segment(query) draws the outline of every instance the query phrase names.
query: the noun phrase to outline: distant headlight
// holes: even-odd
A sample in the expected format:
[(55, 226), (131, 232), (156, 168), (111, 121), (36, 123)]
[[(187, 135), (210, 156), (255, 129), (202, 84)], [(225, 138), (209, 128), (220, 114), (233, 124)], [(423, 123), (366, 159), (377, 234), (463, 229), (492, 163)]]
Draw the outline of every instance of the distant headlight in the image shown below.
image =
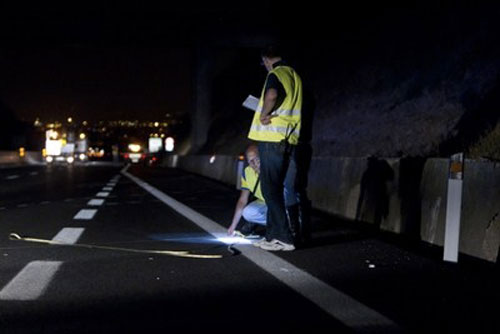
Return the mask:
[(47, 162), (50, 163), (53, 161), (53, 157), (51, 156), (47, 156), (46, 159)]
[(82, 161), (86, 159), (86, 155), (82, 153), (79, 155), (79, 159)]
[(128, 147), (130, 151), (136, 153), (140, 151), (141, 150), (141, 146), (138, 144), (129, 144)]
[(67, 157), (66, 160), (69, 164), (72, 164), (74, 161), (74, 157), (70, 156), (71, 157)]

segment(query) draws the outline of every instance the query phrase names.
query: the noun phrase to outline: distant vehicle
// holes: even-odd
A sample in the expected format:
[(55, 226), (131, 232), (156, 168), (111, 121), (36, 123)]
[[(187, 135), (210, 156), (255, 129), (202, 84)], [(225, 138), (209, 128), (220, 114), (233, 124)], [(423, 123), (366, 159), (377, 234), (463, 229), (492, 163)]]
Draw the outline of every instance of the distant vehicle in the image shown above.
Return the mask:
[(133, 143), (128, 145), (128, 151), (123, 154), (123, 158), (125, 162), (128, 162), (136, 164), (137, 163), (145, 162), (146, 157), (146, 153), (142, 145), (135, 143)]
[(54, 130), (49, 130), (46, 132), (45, 153), (45, 160), (48, 164), (61, 162), (62, 163), (72, 164), (75, 160), (74, 154), (75, 148), (75, 143), (69, 143), (66, 139), (62, 138), (58, 132)]

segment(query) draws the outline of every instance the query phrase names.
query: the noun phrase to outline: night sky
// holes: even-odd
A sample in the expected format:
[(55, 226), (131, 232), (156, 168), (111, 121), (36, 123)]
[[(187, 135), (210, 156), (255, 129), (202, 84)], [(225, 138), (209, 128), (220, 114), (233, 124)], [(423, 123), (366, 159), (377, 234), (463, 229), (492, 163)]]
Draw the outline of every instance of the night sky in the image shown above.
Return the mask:
[(113, 47), (80, 45), (66, 45), (62, 46), (32, 47), (8, 52), (1, 63), (1, 70), (3, 79), (0, 99), (20, 117), (28, 120), (37, 117), (46, 120), (71, 116), (80, 120), (117, 119), (127, 119), (152, 120), (159, 119), (167, 113), (176, 113), (184, 111), (189, 107), (190, 95), (190, 73), (189, 64), (190, 54), (187, 49), (179, 48), (144, 47), (139, 48), (130, 46)]
[(63, 119), (70, 116), (80, 121), (87, 120), (127, 119), (156, 120), (168, 114), (186, 113), (192, 106), (192, 80), (193, 48), (202, 31), (229, 27), (236, 28), (240, 26), (239, 20), (251, 17), (258, 8), (240, 8), (239, 4), (217, 1), (202, 5), (191, 2), (159, 5), (141, 4), (73, 2), (62, 4), (2, 4), (0, 8), (0, 35), (3, 45), (0, 51), (0, 102), (15, 114), (19, 119), (32, 120), (39, 116), (42, 120)]
[[(0, 103), (21, 119), (29, 121), (39, 117), (43, 120), (63, 119), (70, 116), (78, 120), (111, 120), (126, 119), (155, 120), (168, 114), (186, 113), (193, 108), (193, 93), (194, 51), (197, 44), (207, 33), (217, 37), (218, 32), (253, 35), (263, 31), (293, 43), (300, 39), (307, 46), (308, 41), (316, 39), (330, 40), (333, 47), (350, 45), (346, 36), (353, 34), (370, 41), (369, 33), (376, 30), (380, 22), (390, 22), (396, 18), (388, 9), (404, 5), (400, 3), (379, 2), (367, 4), (363, 0), (332, 4), (322, 1), (311, 1), (292, 4), (286, 1), (267, 1), (249, 2), (231, 1), (187, 2), (167, 2), (161, 5), (156, 2), (131, 4), (124, 2), (69, 1), (60, 3), (44, 2), (36, 5), (16, 2), (4, 3), (0, 5)], [(433, 1), (421, 11), (427, 15), (443, 1)]]

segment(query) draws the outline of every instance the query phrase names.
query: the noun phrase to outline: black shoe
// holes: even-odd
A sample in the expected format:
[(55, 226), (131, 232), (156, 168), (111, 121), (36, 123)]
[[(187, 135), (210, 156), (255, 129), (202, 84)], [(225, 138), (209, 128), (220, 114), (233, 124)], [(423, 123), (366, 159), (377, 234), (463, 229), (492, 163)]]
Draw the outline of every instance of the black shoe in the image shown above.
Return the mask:
[(245, 235), (249, 235), (253, 233), (255, 230), (257, 226), (257, 224), (251, 223), (244, 221), (242, 221), (237, 229), (243, 234)]

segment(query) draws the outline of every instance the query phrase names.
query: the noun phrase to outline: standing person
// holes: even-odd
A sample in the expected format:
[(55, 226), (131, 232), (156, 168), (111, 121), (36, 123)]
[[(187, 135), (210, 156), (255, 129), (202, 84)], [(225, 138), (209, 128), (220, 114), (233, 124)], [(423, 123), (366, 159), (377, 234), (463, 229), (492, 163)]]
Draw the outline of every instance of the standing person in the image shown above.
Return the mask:
[(253, 119), (249, 133), (248, 138), (258, 142), (258, 147), (261, 160), (261, 170), (260, 175), (263, 195), (268, 206), (266, 237), (253, 245), (271, 251), (291, 251), (295, 249), (293, 236), (287, 218), (283, 189), (288, 171), (295, 153), (295, 146), (298, 144), (301, 124), (302, 94), (302, 82), (295, 70), (283, 61), (280, 51), (274, 45), (264, 48), (261, 55), (263, 63), (268, 72), (258, 106)]
[[(249, 237), (254, 231), (257, 225), (266, 225), (267, 207), (262, 195), (259, 176), (260, 172), (260, 160), (258, 150), (256, 145), (252, 143), (247, 149), (245, 153), (246, 158), (249, 165), (244, 170), (241, 180), (241, 193), (236, 205), (231, 225), (228, 229), (228, 235), (237, 235), (245, 237)], [(245, 220), (247, 222), (240, 226), (239, 230), (235, 230), (242, 216)], [(251, 194), (252, 194), (257, 198), (248, 204)]]

